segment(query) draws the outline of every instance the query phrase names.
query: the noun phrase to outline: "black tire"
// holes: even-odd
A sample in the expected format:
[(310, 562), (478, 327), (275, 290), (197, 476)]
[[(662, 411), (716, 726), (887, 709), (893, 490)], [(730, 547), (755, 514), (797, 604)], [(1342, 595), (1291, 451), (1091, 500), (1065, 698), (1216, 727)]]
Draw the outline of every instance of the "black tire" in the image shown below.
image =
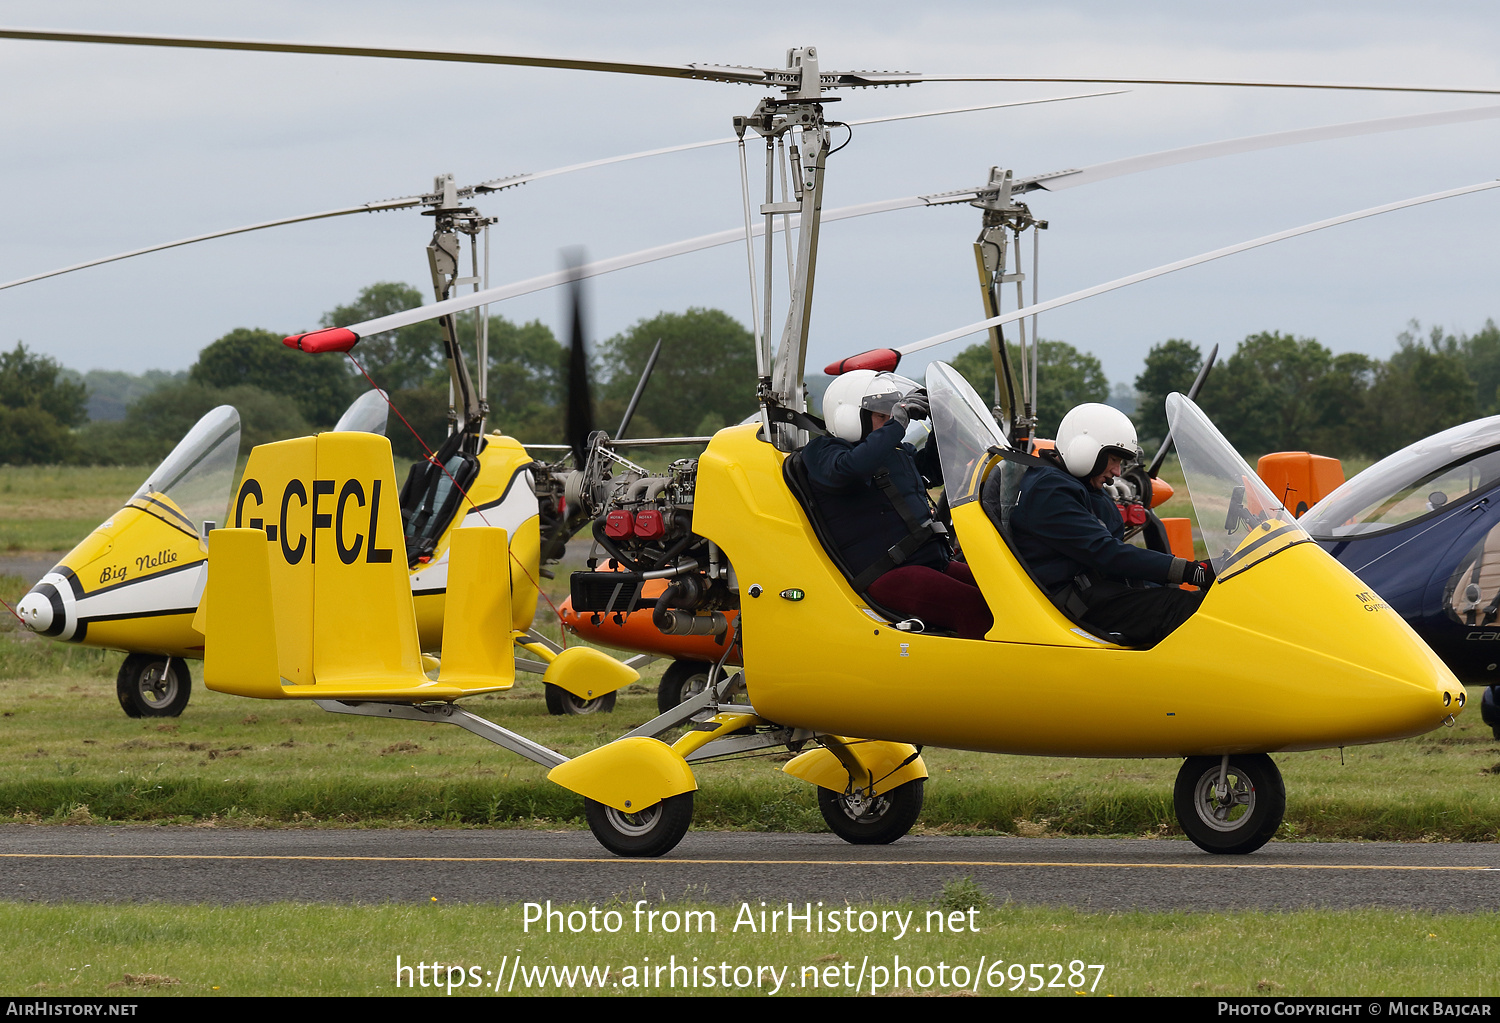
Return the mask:
[(1286, 802), (1284, 783), (1274, 761), (1266, 754), (1243, 754), (1230, 756), (1227, 773), (1228, 800), (1221, 799), (1216, 791), (1222, 758), (1211, 756), (1188, 757), (1178, 775), (1174, 791), (1174, 808), (1179, 824), (1194, 844), (1207, 852), (1218, 854), (1247, 854), (1260, 848), (1273, 837), (1284, 817)]
[(664, 670), (658, 689), (658, 713), (666, 713), (706, 687), (712, 666), (704, 661), (675, 660)]
[(870, 800), (818, 787), (819, 808), (830, 829), (846, 842), (858, 845), (890, 844), (906, 835), (915, 824), (923, 804), (925, 779), (914, 779)]
[(163, 656), (135, 653), (127, 656), (117, 676), (117, 697), (126, 715), (133, 718), (179, 716), (188, 704), (191, 690), (190, 672), (182, 658), (172, 657), (170, 673), (165, 671), (167, 658)]
[(569, 715), (587, 715), (597, 713), (612, 713), (616, 703), (616, 693), (611, 692), (595, 699), (581, 699), (559, 686), (545, 683), (545, 701), (549, 713), (556, 716)]
[(1496, 739), (1500, 739), (1500, 686), (1489, 686), (1483, 692), (1481, 698), (1480, 712), (1482, 721), (1491, 727), (1492, 733)]
[(665, 799), (641, 811), (633, 813), (623, 812), (593, 800), (585, 799), (586, 818), (595, 837), (609, 851), (622, 857), (659, 857), (672, 850), (682, 839), (688, 830), (693, 814), (694, 792), (688, 791)]

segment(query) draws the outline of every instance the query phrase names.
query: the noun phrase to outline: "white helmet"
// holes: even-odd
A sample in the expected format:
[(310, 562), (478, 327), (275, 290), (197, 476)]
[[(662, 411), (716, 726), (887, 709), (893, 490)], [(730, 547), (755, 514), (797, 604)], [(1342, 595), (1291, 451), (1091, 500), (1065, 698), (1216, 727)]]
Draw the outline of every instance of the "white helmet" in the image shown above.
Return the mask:
[(853, 370), (836, 377), (826, 388), (822, 402), (823, 415), (830, 434), (855, 444), (869, 433), (870, 419), (866, 413), (890, 414), (896, 402), (917, 386), (916, 382), (892, 373), (869, 370)]
[(1130, 419), (1119, 409), (1099, 403), (1086, 403), (1077, 406), (1067, 413), (1059, 425), (1056, 440), (1056, 450), (1070, 474), (1080, 478), (1089, 478), (1103, 471), (1105, 458), (1112, 454), (1128, 459), (1138, 455), (1136, 431)]

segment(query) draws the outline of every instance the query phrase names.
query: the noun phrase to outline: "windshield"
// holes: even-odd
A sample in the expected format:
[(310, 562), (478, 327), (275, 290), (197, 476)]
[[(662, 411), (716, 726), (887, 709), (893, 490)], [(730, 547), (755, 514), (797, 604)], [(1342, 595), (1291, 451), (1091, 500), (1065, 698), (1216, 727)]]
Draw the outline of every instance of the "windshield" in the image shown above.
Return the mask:
[(134, 494), (129, 502), (197, 535), (203, 521), (224, 522), (239, 448), (240, 420), (235, 407), (224, 405), (207, 412)]
[(1311, 539), (1199, 408), (1189, 399), (1175, 391), (1166, 398), (1166, 412), (1203, 540), (1218, 577), (1224, 579), (1293, 544)]
[(334, 432), (365, 432), (385, 436), (389, 407), (385, 391), (372, 389), (353, 401), (340, 418), (334, 428)]
[(983, 467), (988, 461), (987, 451), (992, 447), (1010, 447), (989, 409), (970, 384), (948, 364), (934, 361), (927, 368), (926, 383), (930, 401), (933, 430), (937, 442), (949, 505), (954, 508), (979, 498)]
[(1303, 525), (1312, 535), (1329, 539), (1376, 534), (1410, 523), (1500, 482), (1500, 415), (1464, 424), (1419, 441), (1379, 461), (1338, 488), (1304, 516)]

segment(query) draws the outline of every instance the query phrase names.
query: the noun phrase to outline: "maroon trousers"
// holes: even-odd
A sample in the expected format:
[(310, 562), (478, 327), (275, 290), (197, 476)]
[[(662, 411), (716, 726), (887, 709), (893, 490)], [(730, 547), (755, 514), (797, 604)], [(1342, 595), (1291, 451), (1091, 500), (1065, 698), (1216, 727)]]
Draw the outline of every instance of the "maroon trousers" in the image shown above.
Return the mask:
[(874, 601), (899, 614), (920, 620), (929, 628), (955, 632), (963, 639), (983, 639), (993, 624), (993, 617), (968, 566), (962, 562), (950, 561), (945, 572), (922, 566), (900, 566), (881, 575), (869, 587), (869, 595)]

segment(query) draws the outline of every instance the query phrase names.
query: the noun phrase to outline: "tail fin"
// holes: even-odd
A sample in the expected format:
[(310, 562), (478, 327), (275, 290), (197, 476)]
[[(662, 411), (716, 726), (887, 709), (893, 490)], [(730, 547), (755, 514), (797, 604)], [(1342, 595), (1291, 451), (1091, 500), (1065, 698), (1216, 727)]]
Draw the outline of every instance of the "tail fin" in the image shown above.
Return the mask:
[[(451, 700), (470, 693), (509, 688), (514, 677), (509, 630), (509, 572), (487, 564), (505, 556), (504, 531), (463, 530), (459, 533), (499, 533), (497, 555), (494, 535), (462, 541), (460, 577), (452, 611), (458, 665), (439, 683), (424, 676), (404, 551), (389, 442), (381, 435), (329, 433), (260, 447), (253, 451), (235, 506), (235, 527), (212, 534), (206, 612), (205, 684), (216, 690), (263, 698)], [(505, 605), (492, 642), (482, 631), (487, 621), (469, 621), (469, 614)], [(464, 565), (468, 552), (487, 558), (486, 566)]]

